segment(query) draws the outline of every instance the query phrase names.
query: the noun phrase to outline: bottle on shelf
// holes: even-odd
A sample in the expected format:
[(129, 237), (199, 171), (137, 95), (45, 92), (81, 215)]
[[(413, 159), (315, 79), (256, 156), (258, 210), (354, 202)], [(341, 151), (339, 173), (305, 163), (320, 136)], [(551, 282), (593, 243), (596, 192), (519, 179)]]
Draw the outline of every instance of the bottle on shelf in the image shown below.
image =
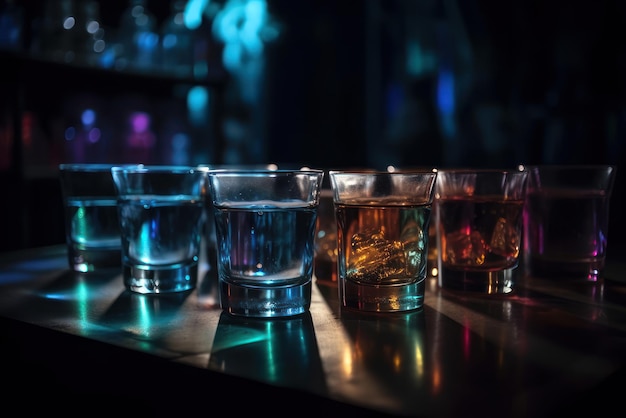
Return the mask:
[(34, 25), (37, 30), (33, 34), (34, 39), (31, 48), (32, 53), (47, 59), (68, 64), (77, 64), (99, 66), (102, 53), (105, 49), (105, 33), (100, 21), (100, 7), (97, 0), (47, 0), (42, 18)]
[(24, 15), (23, 8), (18, 4), (17, 0), (3, 0), (0, 6), (0, 48), (10, 50), (19, 50), (22, 48), (23, 36), (22, 28)]
[(44, 58), (55, 61), (69, 63), (73, 63), (75, 59), (74, 42), (73, 42), (76, 23), (74, 12), (74, 0), (47, 0), (44, 6), (44, 12), (40, 21), (37, 26), (37, 32), (34, 37), (34, 41), (32, 45), (32, 52)]
[(187, 77), (192, 75), (193, 60), (193, 32), (185, 25), (184, 16), (184, 12), (186, 4), (186, 0), (173, 0), (171, 7), (171, 13), (164, 22), (161, 28), (160, 40), (161, 42), (161, 64), (164, 71), (182, 77)]
[(158, 66), (159, 56), (159, 36), (156, 25), (156, 17), (146, 8), (147, 0), (130, 0), (128, 8), (123, 13), (121, 17), (118, 35), (122, 46), (122, 52), (118, 60), (117, 67), (122, 69), (127, 66), (131, 69), (142, 71), (147, 71), (152, 70)]

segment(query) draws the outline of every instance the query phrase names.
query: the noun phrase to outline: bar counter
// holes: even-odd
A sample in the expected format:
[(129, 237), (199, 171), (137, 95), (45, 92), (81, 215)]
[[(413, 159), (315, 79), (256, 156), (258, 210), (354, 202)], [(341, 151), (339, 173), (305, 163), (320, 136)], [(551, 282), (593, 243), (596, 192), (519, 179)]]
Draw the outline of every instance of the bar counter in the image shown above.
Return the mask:
[(428, 278), (424, 310), (401, 314), (359, 314), (340, 310), (336, 287), (315, 281), (311, 313), (290, 319), (245, 319), (228, 316), (219, 310), (214, 273), (204, 261), (201, 265), (201, 280), (196, 290), (178, 295), (143, 296), (125, 292), (119, 270), (87, 275), (68, 271), (65, 246), (60, 245), (0, 254), (0, 345), (2, 349), (3, 407), (16, 406), (25, 413), (38, 411), (89, 414), (96, 412), (136, 412), (146, 416), (195, 414), (296, 416), (302, 414), (438, 417), (543, 417), (585, 413), (602, 414), (623, 408), (621, 391), (626, 387), (626, 263), (610, 261), (604, 283), (582, 285), (521, 277), (514, 294), (494, 296), (444, 291), (437, 287), (436, 279)]

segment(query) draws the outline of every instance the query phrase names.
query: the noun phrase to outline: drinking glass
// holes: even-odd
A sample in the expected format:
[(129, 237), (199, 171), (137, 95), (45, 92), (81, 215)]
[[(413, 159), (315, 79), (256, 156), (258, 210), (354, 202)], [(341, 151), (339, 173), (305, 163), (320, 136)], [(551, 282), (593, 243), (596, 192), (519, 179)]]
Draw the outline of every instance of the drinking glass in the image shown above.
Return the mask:
[(197, 284), (199, 258), (203, 227), (203, 217), (205, 193), (205, 172), (192, 167), (180, 166), (129, 165), (112, 167), (111, 171), (118, 196), (118, 208), (122, 246), (123, 277), (125, 286), (131, 291), (146, 294), (153, 294), (185, 291), (194, 289)]
[(421, 309), (423, 306), (429, 242), (428, 237), (434, 189), (437, 173), (433, 171), (398, 171), (392, 172), (360, 171), (329, 171), (337, 226), (338, 272), (339, 295), (342, 308), (361, 311), (380, 312), (395, 312)]
[(480, 292), (489, 294), (508, 293), (514, 291), (515, 275), (519, 262), (522, 242), (524, 193), (527, 174), (522, 168), (511, 170), (487, 169), (439, 169), (438, 173), (435, 202), (436, 206), (436, 226), (438, 253), (438, 285), (443, 288)]
[(528, 176), (525, 210), (524, 251), (524, 263), (527, 274), (534, 277), (596, 282), (603, 277), (608, 238), (609, 206), (616, 171), (616, 167), (609, 165), (547, 165), (545, 166), (527, 166)]
[(111, 165), (101, 164), (60, 164), (59, 169), (59, 176), (63, 198), (65, 225), (65, 230), (69, 267), (74, 271), (86, 273), (102, 269), (121, 268), (121, 243), (116, 201), (116, 193), (111, 174)]
[[(204, 235), (206, 259), (210, 270), (215, 271), (217, 268), (217, 244), (215, 228), (215, 222), (213, 217), (214, 208), (213, 210), (212, 199), (208, 195), (209, 191), (208, 180), (208, 175), (206, 179), (207, 183), (206, 187), (207, 195), (205, 206), (205, 215)], [(274, 171), (278, 169), (278, 165), (271, 163), (265, 164), (202, 164), (198, 165), (198, 169), (202, 170), (208, 173), (209, 169), (232, 169), (255, 170), (263, 170)]]
[(309, 311), (311, 300), (315, 228), (321, 186), (324, 172), (320, 170), (260, 170), (218, 169), (208, 171), (217, 243), (217, 265), (220, 293), (220, 302), (222, 309), (233, 315), (256, 317), (283, 317), (297, 315)]

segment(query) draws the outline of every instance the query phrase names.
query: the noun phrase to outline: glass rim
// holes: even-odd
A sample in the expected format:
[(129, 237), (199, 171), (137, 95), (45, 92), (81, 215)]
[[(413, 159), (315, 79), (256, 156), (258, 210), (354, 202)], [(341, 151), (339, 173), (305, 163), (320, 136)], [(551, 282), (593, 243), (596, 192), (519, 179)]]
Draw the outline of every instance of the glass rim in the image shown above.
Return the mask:
[(587, 170), (610, 169), (614, 172), (617, 168), (617, 164), (528, 164), (522, 165), (526, 170), (533, 169), (537, 169), (560, 170), (564, 169), (568, 170), (572, 169), (579, 170)]
[(204, 171), (215, 170), (256, 170), (279, 171), (279, 166), (275, 163), (271, 163), (263, 164), (265, 163), (242, 164), (219, 164), (201, 163), (196, 166)]
[(389, 175), (393, 176), (402, 175), (410, 175), (437, 174), (438, 170), (434, 168), (432, 169), (398, 169), (394, 171), (374, 170), (329, 170), (328, 173), (330, 175), (357, 175), (361, 176), (366, 175), (383, 175), (387, 176)]
[(481, 168), (459, 167), (441, 168), (437, 169), (437, 172), (447, 174), (447, 173), (468, 174), (480, 174), (484, 173), (491, 174), (497, 173), (502, 174), (526, 174), (525, 165), (520, 165), (515, 168)]
[(121, 165), (112, 165), (110, 168), (111, 172), (122, 172), (138, 174), (151, 173), (172, 173), (176, 174), (185, 173), (200, 173), (204, 174), (205, 171), (195, 166), (185, 165), (169, 165), (147, 164), (148, 165), (140, 164), (123, 164)]
[(100, 171), (109, 171), (117, 164), (97, 163), (63, 163), (58, 165), (59, 171), (75, 171), (79, 172)]
[(204, 170), (208, 175), (215, 174), (249, 175), (263, 175), (267, 174), (274, 175), (281, 174), (279, 175), (294, 174), (310, 174), (315, 175), (324, 174), (324, 170), (320, 169), (314, 169), (310, 168), (304, 169), (278, 169), (246, 168), (222, 168), (210, 169)]

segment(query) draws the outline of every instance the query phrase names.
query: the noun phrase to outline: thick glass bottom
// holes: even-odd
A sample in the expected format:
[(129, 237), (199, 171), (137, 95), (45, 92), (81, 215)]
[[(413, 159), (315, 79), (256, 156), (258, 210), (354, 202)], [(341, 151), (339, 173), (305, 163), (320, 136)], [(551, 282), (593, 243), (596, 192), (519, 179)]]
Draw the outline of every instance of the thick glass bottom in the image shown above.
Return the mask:
[(341, 278), (340, 281), (340, 295), (342, 307), (348, 309), (353, 310), (373, 312), (396, 312), (417, 310), (423, 308), (424, 299), (425, 283), (424, 279), (410, 284), (380, 285), (361, 284)]
[(232, 315), (252, 317), (285, 317), (299, 315), (309, 311), (311, 302), (312, 281), (310, 280), (303, 284), (279, 287), (264, 287), (236, 284), (220, 280), (220, 301), (222, 309)]
[(525, 267), (528, 275), (532, 277), (549, 279), (562, 280), (570, 282), (590, 282), (594, 283), (600, 281), (604, 275), (605, 262), (604, 258), (574, 259), (565, 260), (559, 259), (550, 259), (546, 258), (529, 256), (526, 262)]
[(124, 265), (123, 270), (124, 283), (129, 291), (144, 294), (158, 294), (163, 293), (182, 292), (196, 288), (198, 273), (198, 262), (187, 265), (176, 265), (175, 267), (159, 268), (140, 266), (132, 266)]
[(438, 283), (441, 288), (455, 290), (475, 292), (486, 294), (505, 294), (513, 292), (515, 279), (515, 268), (496, 271), (489, 271), (479, 272), (475, 271), (455, 270), (444, 267), (442, 267), (439, 273), (438, 279)]

